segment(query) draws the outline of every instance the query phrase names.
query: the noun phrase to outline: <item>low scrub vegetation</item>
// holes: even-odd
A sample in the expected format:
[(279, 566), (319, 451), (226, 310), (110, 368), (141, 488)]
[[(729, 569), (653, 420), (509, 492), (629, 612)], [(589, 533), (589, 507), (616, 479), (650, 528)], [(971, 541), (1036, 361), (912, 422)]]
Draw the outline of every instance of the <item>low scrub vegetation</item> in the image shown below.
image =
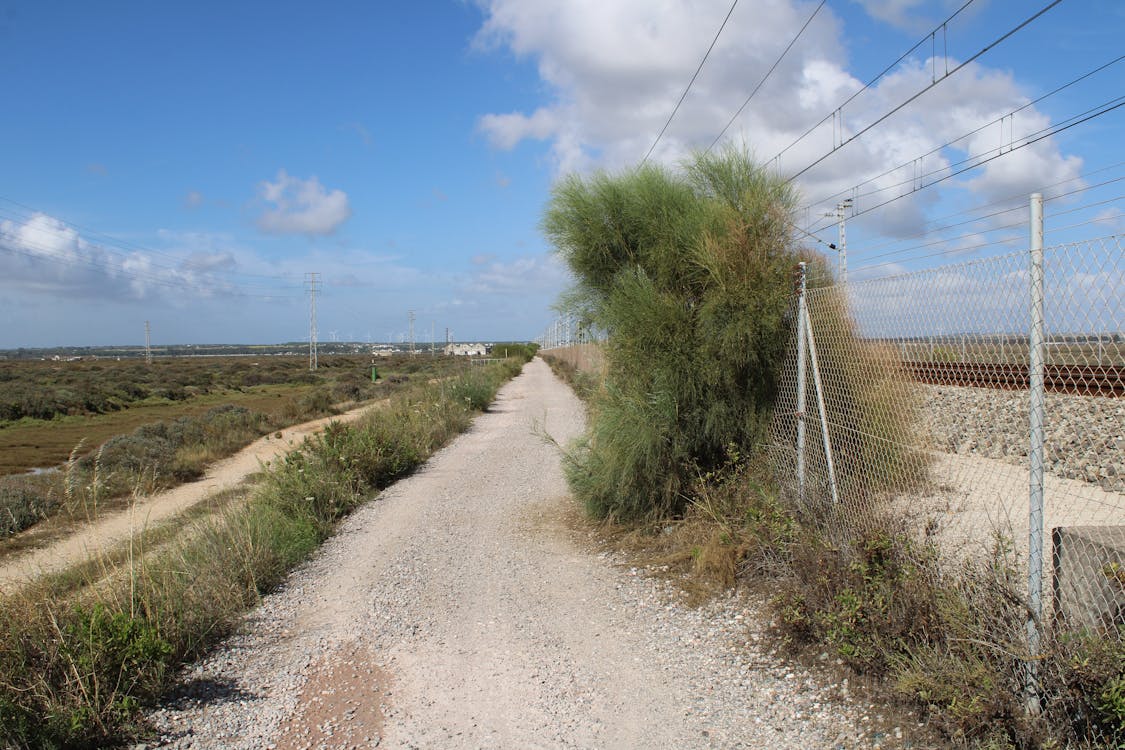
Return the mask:
[[(1029, 658), (1026, 631), (1025, 576), (1004, 539), (997, 539), (993, 555), (958, 563), (943, 556), (934, 538), (908, 526), (891, 499), (925, 488), (929, 462), (915, 451), (914, 400), (888, 353), (858, 340), (843, 298), (823, 288), (811, 319), (822, 361), (833, 361), (831, 402), (826, 407), (841, 497), (837, 505), (813, 484), (801, 498), (778, 476), (776, 460), (761, 453), (771, 423), (787, 444), (796, 430), (795, 405), (782, 399), (781, 381), (793, 329), (793, 270), (804, 253), (790, 245), (788, 188), (738, 152), (693, 157), (679, 173), (649, 166), (617, 175), (566, 178), (556, 188), (544, 222), (546, 231), (578, 282), (560, 304), (609, 334), (604, 381), (590, 378), (558, 358), (545, 357), (589, 401), (590, 429), (569, 457), (570, 484), (593, 518), (607, 520), (616, 537), (656, 565), (677, 570), (689, 591), (699, 596), (739, 583), (768, 588), (782, 643), (797, 652), (826, 653), (885, 686), (887, 699), (921, 711), (953, 744), (979, 748), (1116, 747), (1125, 741), (1125, 632), (1113, 626), (1074, 633), (1060, 626), (1044, 635), (1041, 655)], [(820, 450), (818, 429), (807, 434), (810, 454)], [(1035, 667), (1037, 694), (1028, 693), (1029, 664)], [(828, 277), (812, 258), (810, 280)]]
[(88, 518), (99, 509), (121, 507), (131, 497), (166, 489), (202, 476), (207, 465), (218, 459), (232, 454), (257, 438), (292, 422), (330, 413), (331, 405), (317, 402), (292, 411), (283, 418), (229, 405), (215, 407), (202, 415), (143, 425), (131, 433), (112, 438), (95, 451), (73, 458), (64, 468), (36, 475), (0, 477), (0, 539), (15, 534), (59, 513), (64, 513), (79, 519)]
[(456, 379), (401, 388), (387, 405), (348, 425), (335, 424), (268, 472), (245, 502), (235, 503), (178, 536), (175, 543), (138, 556), (134, 563), (81, 587), (58, 578), (5, 598), (0, 604), (0, 745), (47, 747), (97, 747), (143, 736), (139, 710), (168, 687), (176, 666), (199, 655), (231, 630), (239, 615), (280, 582), (287, 571), (331, 533), (337, 521), (378, 490), (417, 467), (439, 447), (470, 424), (475, 404), (491, 400), (502, 382), (518, 372), (523, 362), (512, 359), (486, 368), (476, 368)]
[(550, 352), (543, 352), (540, 356), (551, 368), (553, 372), (569, 384), (578, 396), (585, 401), (590, 401), (597, 392), (601, 384), (600, 379), (593, 373), (584, 371), (569, 361), (559, 357)]
[(12, 360), (0, 362), (0, 421), (13, 421), (26, 418), (50, 420), (57, 417), (96, 414), (120, 410), (147, 399), (163, 399), (181, 401), (220, 389), (244, 388), (267, 384), (296, 383), (312, 384), (319, 380), (316, 374), (301, 367), (295, 358), (227, 358), (202, 360), (161, 359), (148, 366), (142, 360), (120, 361), (107, 360), (67, 362)]
[(491, 357), (506, 358), (514, 358), (529, 362), (535, 355), (539, 348), (537, 344), (531, 343), (502, 343), (494, 345), (490, 353)]
[(717, 154), (698, 154), (677, 173), (652, 164), (621, 174), (566, 178), (556, 186), (544, 222), (545, 231), (578, 281), (563, 303), (582, 317), (583, 323), (611, 333), (605, 348), (606, 386), (593, 396), (588, 441), (575, 452), (569, 475), (573, 489), (596, 517), (639, 518), (683, 512), (693, 477), (722, 465), (730, 443), (746, 452), (765, 437), (788, 341), (786, 319), (797, 252), (791, 242), (788, 223), (795, 197), (787, 184), (737, 150)]
[[(286, 366), (289, 376), (301, 381), (311, 378), (318, 384), (306, 386), (268, 412), (223, 403), (200, 413), (142, 424), (130, 432), (111, 437), (100, 445), (79, 444), (66, 466), (32, 475), (0, 476), (0, 541), (60, 513), (78, 520), (86, 520), (96, 509), (120, 508), (134, 495), (160, 491), (200, 477), (211, 462), (233, 454), (258, 437), (290, 425), (335, 413), (338, 404), (390, 395), (416, 379), (426, 379), (455, 370), (458, 364), (446, 358), (396, 358), (383, 363), (389, 377), (377, 383), (371, 381), (369, 364), (355, 357), (329, 357), (316, 376), (289, 360)], [(219, 371), (228, 380), (246, 380), (248, 374), (261, 375), (267, 380), (279, 379), (281, 368), (272, 367), (260, 372), (249, 362), (221, 363)], [(195, 362), (187, 362), (187, 372), (199, 376)], [(57, 424), (51, 420), (43, 424), (42, 431), (51, 431)], [(146, 373), (141, 363), (129, 363)], [(19, 367), (43, 364), (20, 362)], [(253, 387), (261, 384), (255, 376)]]

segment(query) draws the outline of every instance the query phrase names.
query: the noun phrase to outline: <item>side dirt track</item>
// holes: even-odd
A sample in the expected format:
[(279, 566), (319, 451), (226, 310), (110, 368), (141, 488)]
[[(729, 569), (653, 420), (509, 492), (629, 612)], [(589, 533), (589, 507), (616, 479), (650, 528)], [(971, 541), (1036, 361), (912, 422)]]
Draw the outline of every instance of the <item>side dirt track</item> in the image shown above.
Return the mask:
[(236, 487), (267, 463), (298, 447), (305, 438), (318, 432), (331, 422), (351, 422), (374, 406), (367, 404), (341, 414), (292, 426), (258, 439), (235, 454), (214, 463), (201, 479), (141, 499), (130, 508), (104, 515), (65, 538), (6, 560), (0, 565), (0, 593), (8, 592), (42, 575), (56, 573), (100, 555), (125, 541), (136, 531), (155, 526), (224, 491)]
[(495, 404), (467, 433), (436, 455), (421, 471), (393, 486), (347, 519), (334, 538), (247, 618), (241, 630), (204, 662), (185, 668), (177, 691), (148, 716), (159, 732), (158, 746), (182, 748), (253, 748), (374, 747), (386, 748), (669, 747), (788, 748), (894, 746), (898, 727), (877, 735), (872, 707), (848, 702), (846, 685), (821, 684), (803, 670), (783, 666), (761, 643), (765, 624), (758, 601), (736, 595), (698, 610), (685, 607), (670, 586), (591, 549), (575, 526), (558, 450), (542, 433), (563, 445), (584, 428), (583, 406), (538, 358), (502, 390)]

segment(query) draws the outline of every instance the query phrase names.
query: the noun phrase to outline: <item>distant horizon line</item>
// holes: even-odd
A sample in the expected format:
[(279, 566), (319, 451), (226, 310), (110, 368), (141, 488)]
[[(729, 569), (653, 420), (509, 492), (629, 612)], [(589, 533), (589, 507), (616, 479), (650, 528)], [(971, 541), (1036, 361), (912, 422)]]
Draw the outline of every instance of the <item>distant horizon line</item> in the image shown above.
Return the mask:
[[(100, 350), (144, 353), (147, 347), (143, 344), (61, 344), (42, 346), (16, 346), (0, 347), (0, 355), (15, 352), (53, 352), (65, 350), (80, 350), (87, 351)], [(162, 344), (153, 344), (150, 348), (154, 353), (174, 349), (205, 349), (296, 348), (307, 352), (309, 346), (308, 341), (287, 341), (289, 342), (262, 343)], [(409, 349), (410, 343), (399, 341), (317, 341), (318, 350), (342, 347), (369, 347), (374, 346)], [(458, 344), (485, 343), (489, 345), (511, 343), (530, 343), (530, 339), (465, 339), (448, 342), (432, 342), (435, 347), (443, 347), (448, 343)], [(431, 341), (414, 341), (415, 349), (423, 350), (430, 347)]]

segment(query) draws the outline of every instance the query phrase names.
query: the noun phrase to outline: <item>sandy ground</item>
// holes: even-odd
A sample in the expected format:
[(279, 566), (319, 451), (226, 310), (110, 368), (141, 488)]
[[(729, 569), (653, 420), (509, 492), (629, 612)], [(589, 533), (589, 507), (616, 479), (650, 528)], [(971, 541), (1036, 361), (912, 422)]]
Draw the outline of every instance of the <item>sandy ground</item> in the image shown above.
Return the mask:
[(584, 407), (537, 359), (500, 392), (497, 402), (468, 432), (432, 458), (424, 468), (357, 510), (315, 556), (247, 618), (241, 630), (201, 663), (185, 668), (179, 687), (149, 718), (159, 733), (158, 746), (181, 748), (646, 748), (780, 748), (890, 746), (886, 738), (873, 742), (871, 706), (839, 705), (829, 692), (847, 694), (847, 686), (824, 686), (766, 650), (760, 603), (733, 596), (704, 611), (678, 604), (677, 590), (588, 547), (576, 526), (558, 448), (543, 436), (563, 444), (584, 430)]
[(38, 576), (57, 572), (90, 559), (126, 540), (137, 529), (150, 528), (179, 514), (212, 496), (237, 486), (267, 463), (300, 445), (305, 438), (318, 432), (332, 421), (346, 422), (354, 420), (373, 406), (368, 404), (339, 415), (320, 419), (293, 426), (261, 438), (235, 454), (213, 464), (201, 479), (142, 499), (130, 508), (105, 515), (71, 535), (41, 548), (34, 549), (5, 561), (0, 566), (0, 593), (7, 592)]
[[(994, 547), (998, 534), (1005, 538), (1022, 561), (1027, 558), (1029, 539), (1029, 474), (1026, 468), (983, 457), (936, 453), (931, 475), (936, 484), (935, 491), (926, 497), (908, 499), (915, 511), (922, 511), (923, 518), (932, 518), (942, 543), (957, 555), (987, 556)], [(1125, 525), (1125, 496), (1104, 490), (1095, 484), (1044, 474), (1043, 560), (1051, 561), (1051, 531), (1057, 527)]]

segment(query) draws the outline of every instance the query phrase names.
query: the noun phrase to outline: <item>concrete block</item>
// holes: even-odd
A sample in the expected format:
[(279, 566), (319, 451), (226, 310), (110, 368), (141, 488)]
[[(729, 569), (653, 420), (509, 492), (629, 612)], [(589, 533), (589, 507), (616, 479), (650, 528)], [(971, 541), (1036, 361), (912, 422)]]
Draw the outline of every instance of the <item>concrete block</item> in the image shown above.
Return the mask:
[(1125, 624), (1125, 526), (1072, 526), (1052, 528), (1053, 553), (1052, 557), (1053, 577), (1052, 585), (1056, 615), (1067, 629), (1089, 629), (1096, 630)]

